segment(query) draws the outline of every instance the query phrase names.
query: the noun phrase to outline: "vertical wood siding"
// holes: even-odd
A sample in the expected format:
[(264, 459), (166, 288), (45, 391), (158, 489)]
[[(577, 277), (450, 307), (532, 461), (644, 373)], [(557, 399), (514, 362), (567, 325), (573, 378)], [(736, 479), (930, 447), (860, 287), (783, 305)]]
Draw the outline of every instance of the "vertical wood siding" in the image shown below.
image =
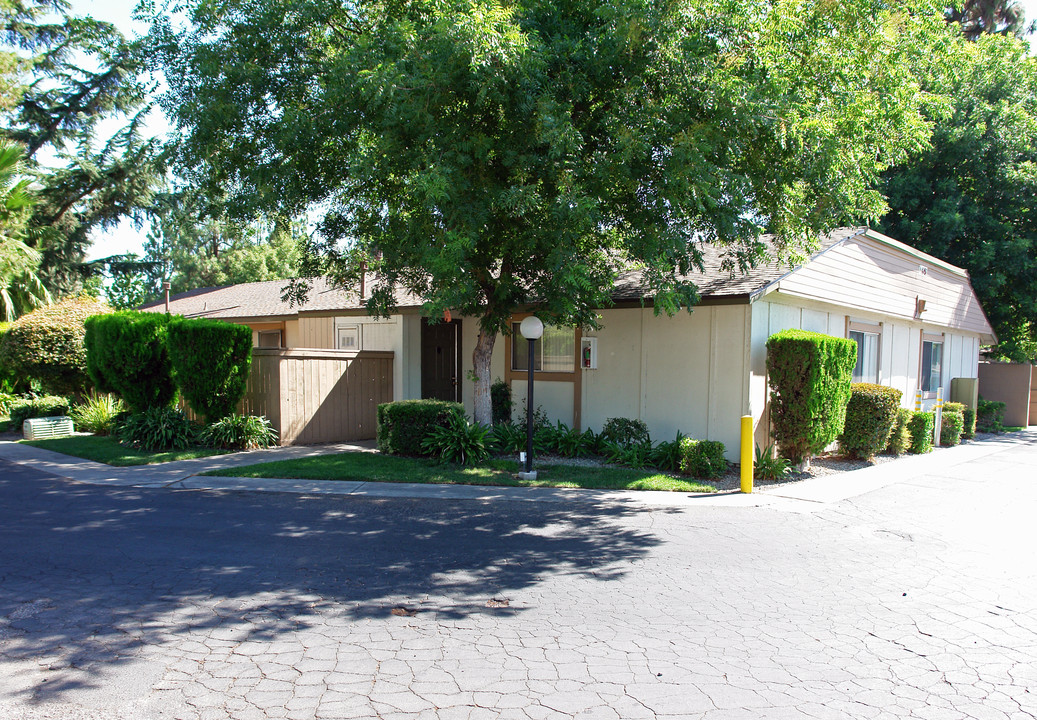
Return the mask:
[(256, 350), (254, 354), (248, 390), (243, 406), (249, 413), (266, 415), (279, 431), (280, 444), (284, 445), (355, 441), (375, 438), (377, 404), (393, 401), (393, 352), (349, 352), (329, 350)]

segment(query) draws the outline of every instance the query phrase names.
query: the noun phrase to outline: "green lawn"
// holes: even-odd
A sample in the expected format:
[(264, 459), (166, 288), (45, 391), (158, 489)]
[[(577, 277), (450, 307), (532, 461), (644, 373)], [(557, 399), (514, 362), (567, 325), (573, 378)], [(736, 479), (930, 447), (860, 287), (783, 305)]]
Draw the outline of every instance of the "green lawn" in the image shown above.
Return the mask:
[(160, 452), (146, 452), (123, 446), (111, 437), (83, 435), (69, 437), (20, 442), (41, 448), (114, 466), (128, 466), (161, 463), (224, 454), (229, 451), (210, 448), (192, 448), (178, 451)]
[(676, 478), (654, 471), (642, 471), (623, 468), (579, 467), (564, 465), (537, 465), (538, 477), (535, 481), (520, 481), (514, 474), (520, 470), (518, 462), (506, 460), (492, 461), (476, 467), (467, 468), (425, 460), (368, 453), (347, 452), (292, 460), (278, 461), (231, 469), (210, 471), (207, 475), (241, 477), (453, 484), (679, 491), (684, 492), (715, 492), (715, 488), (694, 481)]

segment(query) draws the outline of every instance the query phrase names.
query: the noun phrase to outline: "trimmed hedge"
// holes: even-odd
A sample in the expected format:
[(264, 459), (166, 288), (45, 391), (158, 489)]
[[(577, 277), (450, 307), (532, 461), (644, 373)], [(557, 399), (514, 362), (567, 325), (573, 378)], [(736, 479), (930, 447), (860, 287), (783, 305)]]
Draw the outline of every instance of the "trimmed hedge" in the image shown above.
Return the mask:
[(59, 396), (44, 396), (31, 399), (23, 399), (12, 402), (9, 407), (9, 414), (12, 425), (12, 429), (20, 432), (25, 419), (44, 417), (63, 416), (69, 415), (70, 403), (68, 398)]
[[(940, 438), (940, 444), (943, 446), (951, 446), (958, 445), (961, 439), (964, 423), (962, 411), (965, 407), (956, 403), (947, 403), (942, 414)], [(952, 408), (951, 405), (957, 405), (962, 409)]]
[(963, 422), (962, 439), (975, 439), (977, 419), (976, 409), (966, 406), (963, 411)]
[(935, 421), (935, 415), (930, 412), (913, 412), (907, 426), (911, 437), (910, 453), (921, 454), (930, 452), (933, 448), (933, 440)]
[(379, 451), (387, 454), (420, 456), (429, 454), (422, 447), (423, 440), (437, 427), (449, 427), (453, 415), (465, 416), (462, 404), (454, 402), (428, 399), (424, 400), (406, 400), (380, 404), (377, 411), (377, 424), (376, 437)]
[(908, 424), (912, 416), (912, 411), (906, 408), (900, 407), (897, 410), (893, 427), (887, 444), (886, 451), (890, 454), (900, 456), (910, 449), (912, 440), (910, 432), (908, 428)]
[(245, 393), (252, 357), (252, 331), (248, 326), (208, 319), (187, 319), (176, 317), (169, 322), (167, 337), (167, 347), (174, 379), (183, 397), (193, 410), (210, 424), (232, 414)]
[(87, 351), (88, 369), (98, 391), (117, 394), (134, 414), (152, 408), (166, 408), (172, 405), (176, 397), (176, 386), (173, 380), (166, 339), (170, 317), (163, 314), (132, 311), (122, 311), (108, 315), (96, 316), (87, 320), (85, 342)]
[(84, 394), (91, 380), (87, 372), (87, 355), (84, 345), (85, 323), (90, 317), (113, 312), (110, 307), (91, 298), (82, 297), (67, 299), (23, 316), (9, 326), (0, 339), (0, 364), (17, 378), (37, 378), (46, 392), (59, 395)]
[(724, 444), (718, 441), (698, 440), (685, 437), (680, 440), (680, 462), (679, 467), (682, 474), (689, 475), (702, 479), (709, 479), (718, 477), (724, 474), (728, 468), (728, 464), (724, 456), (725, 450)]
[(840, 450), (846, 455), (863, 459), (870, 459), (886, 447), (895, 423), (902, 394), (901, 390), (870, 383), (857, 383), (852, 385), (852, 394), (847, 406), (843, 433), (839, 437)]
[(825, 449), (843, 430), (846, 406), (850, 398), (852, 372), (856, 362), (856, 343), (851, 340), (799, 330), (787, 330), (772, 335), (767, 342), (767, 367), (771, 392), (771, 418), (774, 436), (782, 456), (797, 464)]

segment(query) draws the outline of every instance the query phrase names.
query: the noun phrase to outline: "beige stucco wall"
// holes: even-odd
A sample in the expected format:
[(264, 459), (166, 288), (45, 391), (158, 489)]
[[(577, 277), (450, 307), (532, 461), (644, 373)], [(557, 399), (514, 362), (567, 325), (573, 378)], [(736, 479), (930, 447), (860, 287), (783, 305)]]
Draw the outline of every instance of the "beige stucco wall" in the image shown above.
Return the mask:
[(746, 412), (749, 396), (747, 366), (748, 306), (744, 305), (698, 306), (691, 315), (683, 311), (674, 317), (656, 316), (651, 308), (612, 309), (601, 312), (601, 330), (585, 332), (585, 337), (598, 337), (598, 369), (583, 371), (582, 395), (583, 426), (598, 431), (609, 417), (639, 418), (645, 421), (654, 440), (670, 440), (680, 431), (693, 438), (719, 440), (725, 444), (729, 459), (737, 458), (740, 416)]

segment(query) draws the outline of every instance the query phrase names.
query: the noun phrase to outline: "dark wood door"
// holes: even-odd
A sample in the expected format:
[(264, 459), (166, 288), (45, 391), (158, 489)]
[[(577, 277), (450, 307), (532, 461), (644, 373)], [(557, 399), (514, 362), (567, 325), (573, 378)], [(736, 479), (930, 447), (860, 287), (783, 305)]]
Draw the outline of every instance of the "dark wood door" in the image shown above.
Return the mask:
[(460, 349), (461, 328), (460, 321), (442, 322), (429, 322), (428, 318), (423, 318), (421, 336), (421, 395), (423, 399), (437, 399), (461, 402)]

